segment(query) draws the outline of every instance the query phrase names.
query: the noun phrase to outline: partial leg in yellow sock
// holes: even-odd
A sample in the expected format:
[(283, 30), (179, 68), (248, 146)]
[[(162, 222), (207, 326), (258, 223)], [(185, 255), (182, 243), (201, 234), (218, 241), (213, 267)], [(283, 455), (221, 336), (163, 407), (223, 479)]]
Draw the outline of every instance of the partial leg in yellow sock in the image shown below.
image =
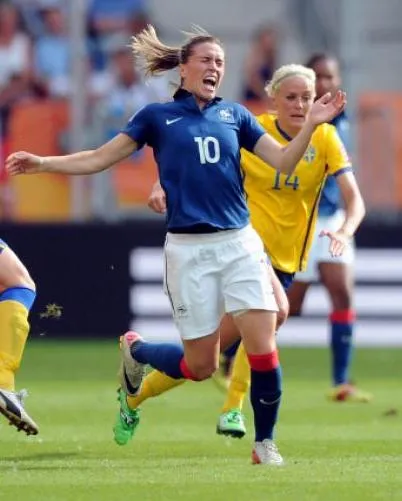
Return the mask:
[(220, 434), (237, 438), (241, 438), (246, 434), (246, 429), (243, 416), (241, 412), (245, 396), (250, 386), (250, 368), (246, 352), (242, 342), (237, 351), (234, 361), (227, 396), (222, 409), (222, 412), (219, 418), (216, 431)]
[(182, 384), (187, 380), (183, 379), (174, 379), (161, 372), (153, 369), (144, 379), (139, 393), (135, 396), (127, 396), (127, 404), (130, 409), (135, 409), (143, 402), (149, 398), (157, 396), (166, 392)]
[(245, 397), (250, 386), (250, 368), (246, 352), (242, 342), (238, 349), (235, 357), (226, 399), (222, 408), (223, 413), (233, 409), (242, 409)]

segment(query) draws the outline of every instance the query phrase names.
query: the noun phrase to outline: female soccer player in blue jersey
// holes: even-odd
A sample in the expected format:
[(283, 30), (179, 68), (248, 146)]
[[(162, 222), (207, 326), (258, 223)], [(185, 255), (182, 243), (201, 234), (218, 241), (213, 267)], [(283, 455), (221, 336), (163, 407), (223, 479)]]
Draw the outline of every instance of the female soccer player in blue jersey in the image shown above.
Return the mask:
[(97, 149), (59, 157), (41, 157), (25, 152), (14, 153), (6, 160), (9, 174), (53, 172), (75, 175), (96, 173), (110, 167), (146, 144), (153, 148), (161, 183), (168, 200), (165, 258), (165, 288), (170, 300), (174, 319), (184, 345), (146, 343), (137, 333), (127, 332), (121, 339), (121, 387), (127, 395), (135, 395), (141, 384), (146, 363), (174, 378), (200, 381), (211, 376), (218, 366), (220, 346), (219, 325), (224, 312), (231, 314), (241, 334), (251, 367), (251, 397), (255, 426), (254, 463), (281, 464), (283, 460), (272, 439), (281, 397), (281, 375), (275, 337), (276, 314), (277, 310), (262, 242), (250, 225), (240, 166), (240, 148), (251, 151), (281, 172), (291, 174), (307, 147), (316, 127), (337, 115), (345, 106), (345, 96), (341, 91), (334, 97), (325, 96), (314, 103), (308, 118), (297, 136), (284, 147), (263, 130), (251, 114), (239, 104), (223, 100), (215, 95), (225, 73), (224, 51), (219, 40), (205, 32), (193, 34), (180, 48), (168, 47), (160, 42), (153, 27), (149, 26), (133, 39), (132, 47), (136, 56), (144, 59), (146, 74), (153, 75), (178, 67), (181, 82), (172, 102), (148, 105), (131, 118), (124, 130), (109, 142)]
[[(359, 389), (350, 382), (350, 369), (353, 347), (353, 333), (356, 314), (353, 303), (353, 291), (354, 281), (353, 277), (354, 251), (353, 240), (341, 256), (333, 257), (329, 252), (325, 239), (320, 238), (320, 232), (324, 229), (333, 231), (340, 227), (345, 216), (343, 200), (336, 179), (330, 175), (324, 186), (318, 209), (318, 221), (306, 271), (296, 274), (295, 281), (289, 291), (290, 315), (300, 315), (305, 297), (311, 283), (319, 279), (328, 292), (332, 307), (332, 311), (329, 316), (330, 328), (330, 339), (332, 368), (332, 389), (327, 396), (334, 401), (342, 401), (367, 402), (371, 399), (371, 395)], [(306, 65), (316, 72), (316, 92), (318, 98), (330, 91), (333, 95), (340, 88), (341, 82), (339, 63), (334, 57), (324, 53), (312, 55)], [(343, 110), (332, 122), (347, 149), (349, 148), (349, 122), (346, 114)]]
[(0, 239), (0, 412), (8, 419), (9, 423), (24, 431), (29, 435), (38, 433), (38, 427), (25, 410), (22, 403), (22, 393), (15, 392), (15, 375), (20, 365), (29, 330), (28, 315), (36, 296), (35, 285), (26, 268), (17, 256), (7, 245), (4, 241)]

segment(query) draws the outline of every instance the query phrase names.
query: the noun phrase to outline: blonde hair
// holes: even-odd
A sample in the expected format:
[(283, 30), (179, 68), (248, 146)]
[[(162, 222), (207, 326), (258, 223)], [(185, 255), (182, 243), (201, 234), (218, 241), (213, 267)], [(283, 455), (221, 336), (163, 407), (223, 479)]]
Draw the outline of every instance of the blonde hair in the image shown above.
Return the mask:
[(297, 76), (305, 79), (311, 86), (315, 96), (315, 87), (316, 77), (315, 73), (312, 69), (302, 65), (298, 64), (287, 64), (289, 65), (284, 65), (277, 69), (274, 73), (271, 81), (266, 85), (265, 90), (269, 97), (274, 97), (278, 91), (282, 83), (285, 79), (290, 77)]
[(210, 34), (202, 28), (196, 25), (192, 25), (193, 32), (182, 32), (187, 36), (187, 41), (182, 45), (178, 47), (167, 46), (160, 41), (153, 25), (149, 25), (138, 34), (131, 39), (131, 48), (135, 57), (137, 57), (143, 62), (143, 66), (146, 76), (156, 75), (175, 68), (181, 64), (185, 64), (192, 53), (195, 46), (202, 43), (209, 42), (218, 44), (222, 47), (220, 40)]

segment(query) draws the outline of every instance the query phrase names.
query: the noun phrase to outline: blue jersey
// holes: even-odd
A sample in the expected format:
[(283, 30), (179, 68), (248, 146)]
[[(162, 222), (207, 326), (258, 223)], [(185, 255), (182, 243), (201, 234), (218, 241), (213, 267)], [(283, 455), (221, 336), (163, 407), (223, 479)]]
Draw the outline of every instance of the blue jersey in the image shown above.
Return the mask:
[(216, 98), (200, 109), (192, 94), (180, 88), (171, 102), (150, 104), (143, 108), (131, 118), (122, 132), (137, 142), (139, 148), (146, 144), (153, 148), (155, 160), (158, 166), (160, 181), (167, 197), (167, 229), (174, 232), (213, 231), (242, 228), (249, 222), (249, 216), (244, 193), (242, 175), (240, 165), (240, 149), (244, 148), (252, 152), (257, 141), (265, 132), (250, 112), (242, 105)]
[[(332, 216), (341, 206), (341, 194), (335, 178), (333, 176), (329, 176), (326, 181), (321, 196), (318, 211), (319, 216)], [(349, 150), (349, 121), (344, 111), (334, 118), (331, 124), (335, 126), (340, 137), (348, 152)]]

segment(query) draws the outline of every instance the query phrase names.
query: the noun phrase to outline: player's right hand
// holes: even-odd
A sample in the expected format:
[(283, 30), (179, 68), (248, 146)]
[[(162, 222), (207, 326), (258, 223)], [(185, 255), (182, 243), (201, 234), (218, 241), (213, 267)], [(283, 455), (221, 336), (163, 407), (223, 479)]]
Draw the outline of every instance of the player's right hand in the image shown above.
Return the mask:
[(22, 174), (33, 174), (45, 171), (44, 170), (44, 161), (43, 157), (38, 156), (24, 151), (21, 151), (10, 154), (6, 160), (6, 169), (8, 173), (12, 176)]
[(166, 197), (165, 193), (158, 180), (154, 185), (151, 193), (148, 200), (148, 206), (155, 212), (163, 215), (166, 211)]

